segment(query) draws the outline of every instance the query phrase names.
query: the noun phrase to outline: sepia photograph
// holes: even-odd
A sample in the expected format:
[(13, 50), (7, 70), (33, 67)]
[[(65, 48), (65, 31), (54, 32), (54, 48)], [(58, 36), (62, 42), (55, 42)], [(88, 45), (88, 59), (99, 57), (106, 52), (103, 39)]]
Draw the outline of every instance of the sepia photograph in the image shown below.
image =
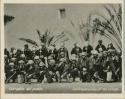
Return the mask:
[(4, 75), (5, 93), (8, 94), (50, 94), (64, 94), (68, 93), (75, 94), (81, 94), (98, 93), (105, 94), (114, 93), (118, 94), (122, 93), (122, 84), (123, 80), (122, 71), (122, 3), (104, 3), (74, 4), (70, 3), (48, 4), (24, 4), (12, 3), (10, 4), (4, 4), (4, 38), (5, 42), (4, 49)]

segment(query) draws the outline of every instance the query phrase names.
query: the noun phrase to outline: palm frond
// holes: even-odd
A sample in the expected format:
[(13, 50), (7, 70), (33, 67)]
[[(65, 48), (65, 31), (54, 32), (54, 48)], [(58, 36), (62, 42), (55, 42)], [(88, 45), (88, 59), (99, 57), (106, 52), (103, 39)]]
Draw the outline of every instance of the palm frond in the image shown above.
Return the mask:
[(73, 22), (73, 21), (69, 19), (70, 22), (73, 28), (77, 30), (77, 28)]
[(60, 37), (55, 39), (54, 41), (53, 39), (53, 44), (54, 44), (58, 41), (65, 37), (67, 35), (64, 35), (60, 36)]
[(65, 38), (65, 39), (60, 42), (66, 42), (70, 39), (69, 38)]
[(38, 29), (36, 30), (39, 37), (40, 42), (43, 43), (43, 39), (41, 34), (39, 30)]
[(7, 23), (12, 21), (15, 17), (13, 16), (8, 15), (4, 15), (4, 22), (5, 26)]
[(34, 41), (30, 39), (24, 38), (20, 38), (18, 39), (26, 42), (35, 46), (38, 46), (38, 44)]
[(49, 38), (47, 44), (49, 47), (50, 43), (51, 45), (54, 38), (54, 36), (53, 36)]
[(73, 33), (69, 30), (67, 30), (63, 31), (73, 39), (75, 39), (75, 37)]

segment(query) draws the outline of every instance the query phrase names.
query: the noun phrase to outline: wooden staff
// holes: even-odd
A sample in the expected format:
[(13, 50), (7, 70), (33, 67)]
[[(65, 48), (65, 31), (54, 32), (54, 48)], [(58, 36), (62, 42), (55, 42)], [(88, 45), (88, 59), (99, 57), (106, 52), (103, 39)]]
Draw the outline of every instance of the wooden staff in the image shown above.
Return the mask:
[(16, 71), (9, 77), (11, 78), (7, 79), (7, 83), (16, 73)]
[(44, 57), (45, 61), (45, 65), (48, 69), (48, 64), (47, 57)]

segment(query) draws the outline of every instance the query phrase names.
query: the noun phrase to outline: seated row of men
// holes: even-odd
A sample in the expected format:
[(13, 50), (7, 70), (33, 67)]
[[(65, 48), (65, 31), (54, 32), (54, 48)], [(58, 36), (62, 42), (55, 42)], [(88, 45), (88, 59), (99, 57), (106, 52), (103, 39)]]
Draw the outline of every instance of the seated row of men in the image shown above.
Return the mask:
[[(54, 81), (59, 82), (61, 82), (64, 78), (68, 81), (75, 81), (76, 78), (78, 78), (83, 82), (89, 82), (93, 81), (98, 82), (106, 82), (121, 81), (122, 73), (122, 61), (120, 53), (116, 52), (116, 50), (112, 47), (108, 48), (107, 52), (105, 48), (105, 47), (101, 45), (102, 46), (98, 45), (94, 51), (90, 45), (89, 44), (88, 46), (83, 48), (83, 51), (79, 51), (81, 50), (75, 43), (75, 47), (72, 49), (71, 53), (72, 55), (70, 59), (68, 56), (68, 51), (64, 46), (64, 44), (56, 53), (55, 54), (53, 50), (49, 51), (45, 50), (45, 48), (37, 49), (39, 50), (32, 50), (31, 52), (27, 45), (25, 45), (25, 48), (23, 53), (15, 52), (11, 54), (10, 53), (6, 51), (5, 56), (5, 72), (6, 82), (17, 82), (22, 83), (20, 82), (31, 83), (32, 78), (37, 80), (37, 82), (46, 82), (50, 83)], [(102, 45), (102, 40), (101, 43)]]

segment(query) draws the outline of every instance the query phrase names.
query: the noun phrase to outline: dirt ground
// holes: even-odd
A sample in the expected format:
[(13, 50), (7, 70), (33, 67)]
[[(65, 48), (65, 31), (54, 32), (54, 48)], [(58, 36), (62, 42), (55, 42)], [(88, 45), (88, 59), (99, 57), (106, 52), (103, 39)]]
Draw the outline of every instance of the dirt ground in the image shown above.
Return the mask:
[(121, 93), (122, 89), (122, 84), (121, 82), (105, 83), (93, 83), (95, 82), (87, 83), (83, 83), (79, 81), (74, 82), (70, 83), (70, 82), (63, 81), (62, 83), (56, 83), (58, 82), (50, 83), (35, 83), (27, 84), (9, 83), (5, 84), (5, 92), (8, 93), (36, 93), (34, 94), (39, 93)]

